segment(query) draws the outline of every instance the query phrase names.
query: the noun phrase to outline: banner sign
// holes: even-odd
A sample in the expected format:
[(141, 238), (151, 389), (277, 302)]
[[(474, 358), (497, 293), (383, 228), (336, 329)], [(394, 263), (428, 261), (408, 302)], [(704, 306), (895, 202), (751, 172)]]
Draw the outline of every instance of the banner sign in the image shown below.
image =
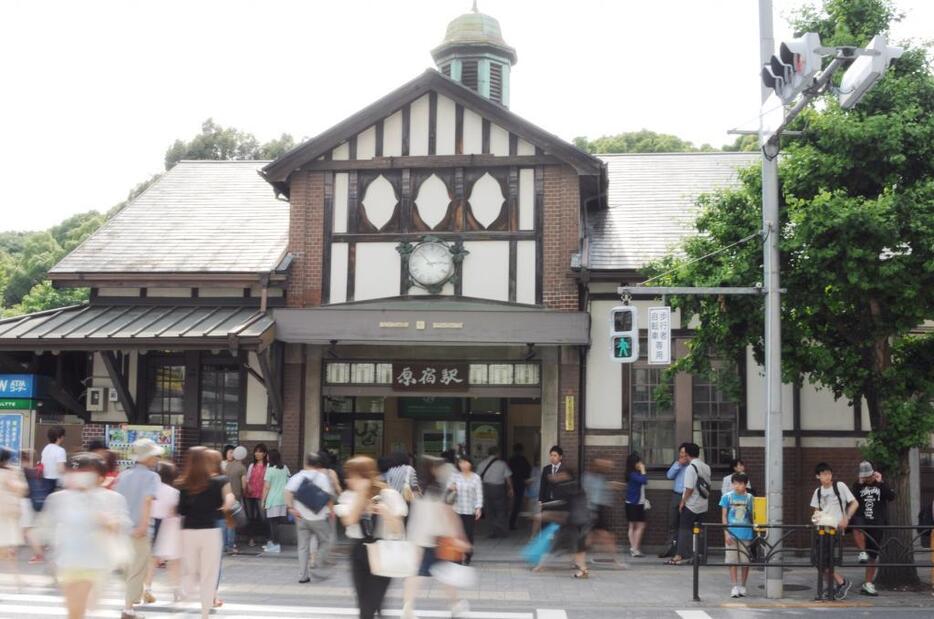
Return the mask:
[(435, 363), (418, 362), (414, 363), (397, 362), (392, 364), (393, 370), (392, 390), (406, 392), (431, 391), (465, 391), (468, 386), (469, 373), (467, 364), (439, 362)]
[(116, 453), (120, 470), (128, 469), (135, 464), (132, 458), (132, 443), (142, 438), (148, 438), (164, 449), (162, 458), (172, 460), (175, 452), (175, 428), (152, 425), (133, 425), (121, 424), (105, 426), (105, 440), (107, 448)]
[(648, 311), (648, 364), (653, 365), (667, 365), (671, 363), (671, 307), (650, 307)]
[(0, 374), (0, 398), (31, 399), (35, 394), (35, 375), (27, 374)]
[(34, 401), (29, 399), (0, 399), (0, 410), (32, 410), (35, 408)]
[(24, 415), (16, 413), (2, 413), (0, 416), (0, 446), (9, 449), (13, 452), (12, 463), (19, 464), (20, 456), (23, 447)]

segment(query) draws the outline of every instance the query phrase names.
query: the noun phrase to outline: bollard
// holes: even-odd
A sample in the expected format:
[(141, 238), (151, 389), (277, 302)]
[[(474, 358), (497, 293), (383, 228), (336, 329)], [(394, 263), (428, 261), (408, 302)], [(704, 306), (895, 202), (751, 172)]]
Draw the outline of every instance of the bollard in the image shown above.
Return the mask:
[(829, 531), (830, 538), (829, 551), (829, 566), (828, 589), (830, 596), (830, 601), (835, 601), (836, 590), (837, 590), (835, 578), (835, 545), (837, 540), (836, 535), (836, 529), (831, 527)]
[(695, 525), (692, 530), (693, 535), (692, 540), (693, 558), (692, 556), (693, 576), (693, 599), (696, 603), (700, 601), (699, 592), (699, 569), (700, 565), (698, 547), (698, 537), (701, 531), (699, 527)]
[(815, 600), (819, 601), (823, 598), (824, 576), (822, 569), (822, 551), (823, 549), (822, 538), (825, 534), (823, 527), (818, 527), (817, 532), (817, 540), (816, 557), (817, 577), (816, 596)]

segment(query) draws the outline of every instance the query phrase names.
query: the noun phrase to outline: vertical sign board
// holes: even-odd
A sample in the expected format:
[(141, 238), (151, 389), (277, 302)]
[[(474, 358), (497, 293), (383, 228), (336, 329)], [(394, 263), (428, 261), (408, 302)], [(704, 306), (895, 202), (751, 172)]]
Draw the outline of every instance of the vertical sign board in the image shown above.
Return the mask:
[(5, 447), (13, 452), (12, 460), (13, 464), (19, 464), (20, 458), (20, 454), (24, 446), (24, 420), (25, 414), (18, 412), (2, 412), (0, 415), (0, 447)]
[(570, 432), (574, 431), (575, 425), (575, 395), (565, 395), (565, 431)]
[(647, 356), (649, 365), (667, 365), (671, 363), (671, 307), (652, 307), (648, 309), (648, 347)]

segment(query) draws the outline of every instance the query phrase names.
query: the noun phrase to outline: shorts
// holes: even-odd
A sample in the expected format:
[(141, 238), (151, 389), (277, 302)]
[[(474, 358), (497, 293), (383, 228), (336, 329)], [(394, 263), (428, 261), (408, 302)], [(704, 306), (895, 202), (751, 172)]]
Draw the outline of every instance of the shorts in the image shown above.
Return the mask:
[(885, 529), (863, 528), (857, 525), (866, 523), (862, 520), (854, 526), (851, 530), (859, 530), (863, 532), (865, 541), (865, 550), (870, 558), (874, 559), (878, 557), (885, 534)]
[(626, 517), (629, 522), (645, 522), (645, 510), (643, 504), (635, 504), (625, 503), (625, 511)]
[[(828, 535), (816, 535), (814, 545), (811, 550), (811, 559), (812, 565), (821, 569), (829, 569), (833, 565), (840, 565), (842, 562), (842, 540), (839, 535), (834, 536)], [(831, 556), (831, 547), (833, 551), (833, 556)]]
[(731, 535), (725, 544), (726, 548), (725, 558), (727, 563), (746, 564), (750, 563), (750, 542), (753, 540), (741, 540)]
[(58, 581), (63, 584), (67, 584), (85, 582), (90, 582), (95, 586), (105, 581), (109, 573), (109, 570), (96, 569), (92, 568), (63, 568), (58, 571), (56, 575)]

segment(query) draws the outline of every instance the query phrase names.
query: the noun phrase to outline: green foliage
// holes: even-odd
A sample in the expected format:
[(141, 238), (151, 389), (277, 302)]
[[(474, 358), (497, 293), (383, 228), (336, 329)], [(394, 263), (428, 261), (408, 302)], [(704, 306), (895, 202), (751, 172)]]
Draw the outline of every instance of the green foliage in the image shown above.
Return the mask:
[(249, 160), (275, 158), (294, 146), (294, 140), (289, 134), (283, 134), (278, 138), (262, 145), (252, 134), (228, 127), (222, 127), (209, 118), (202, 125), (202, 132), (189, 141), (176, 140), (165, 153), (165, 167), (168, 171), (180, 160)]
[[(800, 383), (807, 380), (829, 387), (837, 397), (867, 402), (872, 429), (869, 448), (883, 467), (899, 467), (907, 448), (923, 444), (931, 431), (934, 388), (930, 337), (917, 339), (913, 329), (934, 315), (934, 79), (924, 50), (910, 49), (853, 110), (843, 111), (830, 96), (804, 114), (799, 123), (804, 135), (786, 143), (780, 163), (782, 287), (787, 288), (782, 307), (782, 352), (784, 381)], [(652, 266), (652, 273), (669, 272), (658, 285), (749, 286), (762, 280), (762, 243), (748, 242), (695, 264), (688, 261), (725, 247), (762, 228), (759, 167), (743, 172), (739, 188), (703, 197), (696, 227), (699, 234), (685, 243), (682, 252)], [(702, 325), (692, 343), (689, 355), (675, 364), (674, 371), (710, 372), (709, 357), (738, 361), (750, 345), (761, 363), (763, 350), (762, 299), (748, 297), (680, 297), (672, 301), (685, 314), (699, 315)], [(861, 44), (885, 27), (895, 14), (892, 4), (884, 0), (826, 0), (823, 10), (800, 15), (795, 27), (819, 31), (827, 42)]]
[(740, 135), (736, 139), (732, 144), (725, 145), (720, 149), (725, 152), (738, 151), (744, 151), (749, 152), (759, 150), (758, 135)]
[(647, 130), (643, 130), (636, 132), (629, 132), (613, 135), (603, 136), (592, 141), (584, 137), (577, 137), (572, 141), (580, 149), (593, 154), (616, 153), (647, 153), (712, 151), (716, 150), (708, 144), (704, 144), (699, 147), (688, 141), (683, 140), (673, 135), (661, 134)]
[[(126, 199), (102, 214), (94, 211), (73, 215), (45, 232), (0, 232), (0, 315), (7, 316), (38, 311), (80, 303), (88, 299), (88, 289), (55, 289), (46, 278), (49, 269), (100, 227), (106, 221), (152, 185), (163, 174), (157, 174), (131, 188)], [(177, 140), (166, 152), (165, 165), (167, 170), (183, 159), (275, 159), (295, 145), (291, 135), (287, 134), (261, 145), (253, 135), (231, 128), (223, 128), (209, 119), (202, 124), (202, 132), (189, 141)]]

